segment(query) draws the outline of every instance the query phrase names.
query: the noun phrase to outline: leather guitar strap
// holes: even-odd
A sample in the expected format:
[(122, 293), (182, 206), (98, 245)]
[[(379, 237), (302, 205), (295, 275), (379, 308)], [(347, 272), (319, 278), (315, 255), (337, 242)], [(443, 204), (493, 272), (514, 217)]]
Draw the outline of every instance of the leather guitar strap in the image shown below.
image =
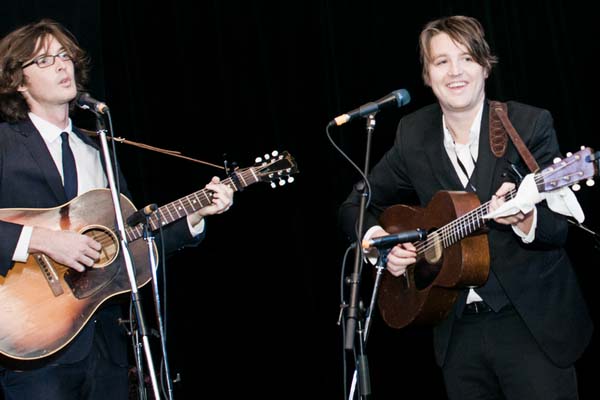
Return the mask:
[(531, 172), (535, 172), (539, 170), (539, 166), (510, 121), (508, 116), (506, 103), (495, 101), (490, 101), (490, 115), (489, 119), (490, 137), (490, 142), (491, 150), (498, 159), (503, 156), (506, 150), (508, 139), (510, 137), (514, 145)]

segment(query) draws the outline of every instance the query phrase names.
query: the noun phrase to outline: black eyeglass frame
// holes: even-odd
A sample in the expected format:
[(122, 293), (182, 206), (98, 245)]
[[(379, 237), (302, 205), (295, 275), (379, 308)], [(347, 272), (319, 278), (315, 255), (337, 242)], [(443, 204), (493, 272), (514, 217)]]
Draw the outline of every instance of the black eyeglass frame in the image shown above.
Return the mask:
[[(66, 51), (62, 51), (58, 53), (53, 55), (49, 54), (41, 55), (32, 60), (28, 62), (23, 64), (21, 68), (23, 69), (35, 64), (40, 68), (46, 68), (51, 66), (55, 64), (56, 58), (57, 56), (63, 61), (68, 61), (72, 60), (71, 55)], [(46, 65), (40, 65), (41, 60), (46, 59), (50, 57), (53, 61)]]

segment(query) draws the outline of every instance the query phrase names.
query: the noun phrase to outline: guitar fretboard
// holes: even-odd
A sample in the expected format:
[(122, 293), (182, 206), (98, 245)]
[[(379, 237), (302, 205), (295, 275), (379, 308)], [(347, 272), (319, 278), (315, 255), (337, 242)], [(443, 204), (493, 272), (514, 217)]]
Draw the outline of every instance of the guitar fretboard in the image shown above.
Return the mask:
[[(202, 189), (191, 194), (158, 208), (149, 218), (149, 225), (152, 231), (158, 230), (162, 226), (167, 225), (211, 204), (213, 192), (207, 189)], [(221, 183), (231, 188), (233, 191), (237, 191), (259, 181), (258, 177), (255, 173), (253, 168), (247, 168), (243, 170), (234, 172), (234, 177), (225, 179)], [(139, 224), (135, 226), (126, 228), (126, 235), (129, 242), (139, 239), (143, 236), (143, 224)]]

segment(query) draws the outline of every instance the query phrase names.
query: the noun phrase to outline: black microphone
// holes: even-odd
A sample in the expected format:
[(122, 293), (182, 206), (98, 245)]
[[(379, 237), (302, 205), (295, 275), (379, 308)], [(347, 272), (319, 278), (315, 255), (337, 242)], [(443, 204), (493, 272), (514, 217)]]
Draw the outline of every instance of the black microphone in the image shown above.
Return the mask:
[(335, 125), (339, 126), (357, 117), (360, 117), (371, 114), (383, 108), (395, 106), (400, 107), (410, 103), (410, 95), (406, 89), (399, 89), (380, 99), (374, 102), (370, 102), (363, 105), (362, 106), (347, 113), (334, 118), (330, 123), (330, 125)]
[(373, 247), (380, 249), (390, 248), (398, 244), (408, 242), (413, 242), (421, 240), (425, 240), (427, 237), (427, 232), (422, 229), (417, 229), (394, 234), (388, 235), (367, 240), (363, 240), (362, 245), (363, 249), (367, 249)]
[(158, 208), (157, 204), (153, 203), (146, 206), (138, 210), (128, 217), (127, 221), (126, 221), (129, 226), (133, 227), (137, 225), (146, 221), (146, 218), (153, 214)]
[(75, 100), (75, 104), (82, 109), (91, 110), (101, 114), (103, 114), (108, 110), (108, 106), (103, 102), (97, 100), (91, 97), (89, 93), (85, 92), (80, 92)]

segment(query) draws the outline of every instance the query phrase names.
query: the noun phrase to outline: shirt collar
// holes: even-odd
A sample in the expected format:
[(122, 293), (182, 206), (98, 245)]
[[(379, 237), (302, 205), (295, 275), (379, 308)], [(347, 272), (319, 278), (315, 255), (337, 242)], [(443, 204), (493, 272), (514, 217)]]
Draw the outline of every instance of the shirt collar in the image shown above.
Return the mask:
[(72, 132), (72, 122), (69, 117), (67, 128), (62, 129), (31, 112), (29, 112), (28, 115), (34, 125), (39, 132), (46, 143), (51, 143), (57, 139), (63, 131)]
[[(483, 109), (484, 102), (482, 102), (480, 106), (479, 110), (470, 128), (469, 133), (469, 138), (468, 143), (462, 146), (468, 146), (475, 159), (477, 159), (478, 147)], [(445, 117), (443, 116), (444, 146), (448, 149), (452, 149), (454, 150), (456, 146), (460, 146), (462, 144), (456, 144), (447, 126), (445, 121)]]

